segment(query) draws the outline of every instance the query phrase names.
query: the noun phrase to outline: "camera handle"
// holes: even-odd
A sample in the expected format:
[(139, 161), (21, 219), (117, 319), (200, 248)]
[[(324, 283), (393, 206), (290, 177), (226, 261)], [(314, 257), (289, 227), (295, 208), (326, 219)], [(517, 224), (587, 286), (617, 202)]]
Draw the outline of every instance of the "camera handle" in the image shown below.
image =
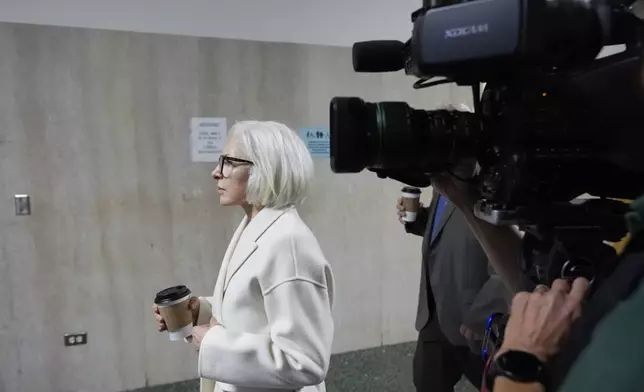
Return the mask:
[(618, 242), (627, 234), (625, 215), (629, 210), (629, 205), (619, 200), (607, 199), (586, 199), (565, 203), (556, 203), (545, 206), (519, 206), (512, 208), (506, 208), (481, 200), (476, 204), (474, 212), (477, 217), (495, 225), (518, 225), (525, 233), (523, 240), (522, 257), (524, 271), (535, 284), (550, 285), (556, 278), (571, 279), (582, 276), (590, 280), (594, 288), (614, 270), (618, 256), (616, 250), (605, 241)]

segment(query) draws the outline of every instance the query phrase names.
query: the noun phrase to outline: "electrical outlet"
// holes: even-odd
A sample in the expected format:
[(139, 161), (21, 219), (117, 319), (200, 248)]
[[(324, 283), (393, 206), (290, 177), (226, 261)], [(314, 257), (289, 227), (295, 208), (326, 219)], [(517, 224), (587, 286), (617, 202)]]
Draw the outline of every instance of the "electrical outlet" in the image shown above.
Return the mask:
[(64, 337), (64, 343), (66, 347), (73, 346), (83, 345), (87, 344), (87, 333), (78, 333), (76, 334), (65, 334)]
[(25, 194), (15, 194), (14, 197), (15, 211), (15, 215), (18, 216), (31, 215), (31, 209), (30, 196)]

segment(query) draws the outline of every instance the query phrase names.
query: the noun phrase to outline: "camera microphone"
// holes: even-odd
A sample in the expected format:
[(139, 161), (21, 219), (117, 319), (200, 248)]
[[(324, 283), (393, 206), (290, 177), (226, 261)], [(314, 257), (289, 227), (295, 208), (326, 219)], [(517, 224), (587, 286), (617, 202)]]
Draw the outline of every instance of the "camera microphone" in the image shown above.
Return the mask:
[(402, 41), (386, 40), (379, 41), (368, 41), (355, 43), (352, 50), (353, 66), (355, 72), (369, 73), (390, 72), (394, 72), (404, 69), (405, 65), (405, 45)]

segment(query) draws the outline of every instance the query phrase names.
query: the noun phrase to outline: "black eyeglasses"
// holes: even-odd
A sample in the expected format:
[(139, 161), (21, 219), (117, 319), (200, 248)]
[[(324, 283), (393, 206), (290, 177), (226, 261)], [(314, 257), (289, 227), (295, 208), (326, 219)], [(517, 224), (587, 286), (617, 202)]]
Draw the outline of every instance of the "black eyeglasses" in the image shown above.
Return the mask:
[(253, 165), (253, 162), (249, 160), (240, 158), (232, 157), (228, 155), (222, 154), (219, 159), (218, 165), (215, 170), (220, 172), (223, 177), (229, 177), (231, 173), (233, 168), (240, 166), (249, 165)]

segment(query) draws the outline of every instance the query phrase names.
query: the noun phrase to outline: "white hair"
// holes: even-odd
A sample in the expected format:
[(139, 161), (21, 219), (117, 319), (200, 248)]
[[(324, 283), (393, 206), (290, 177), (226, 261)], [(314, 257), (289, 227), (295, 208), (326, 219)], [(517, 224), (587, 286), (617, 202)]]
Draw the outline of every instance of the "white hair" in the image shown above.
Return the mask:
[(250, 172), (247, 189), (247, 202), (253, 205), (279, 209), (300, 203), (306, 198), (313, 177), (314, 169), (313, 160), (304, 143), (296, 133), (284, 124), (270, 121), (242, 121), (235, 124), (230, 130), (230, 137), (238, 137), (237, 141), (248, 159), (253, 162)]

